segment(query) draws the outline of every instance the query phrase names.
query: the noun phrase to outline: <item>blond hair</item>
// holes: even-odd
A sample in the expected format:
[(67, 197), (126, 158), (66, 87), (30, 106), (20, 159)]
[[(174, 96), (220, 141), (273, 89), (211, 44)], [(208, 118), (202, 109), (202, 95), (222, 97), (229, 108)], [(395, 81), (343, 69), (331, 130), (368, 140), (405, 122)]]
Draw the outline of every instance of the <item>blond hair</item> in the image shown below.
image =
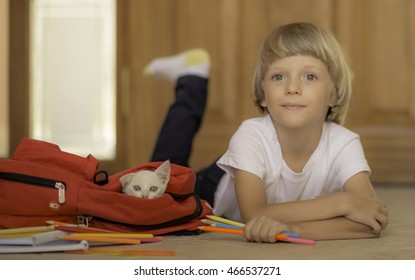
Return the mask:
[(343, 124), (345, 120), (351, 95), (352, 87), (351, 83), (352, 77), (348, 64), (342, 50), (334, 36), (325, 30), (310, 23), (292, 23), (275, 29), (266, 37), (261, 46), (253, 81), (254, 101), (263, 113), (268, 111), (261, 104), (265, 97), (263, 86), (263, 82), (264, 76), (270, 64), (276, 60), (281, 58), (298, 55), (308, 55), (320, 59), (327, 67), (333, 83), (333, 89), (331, 95), (331, 102), (333, 105), (328, 110), (326, 117), (326, 121), (331, 121), (339, 124)]

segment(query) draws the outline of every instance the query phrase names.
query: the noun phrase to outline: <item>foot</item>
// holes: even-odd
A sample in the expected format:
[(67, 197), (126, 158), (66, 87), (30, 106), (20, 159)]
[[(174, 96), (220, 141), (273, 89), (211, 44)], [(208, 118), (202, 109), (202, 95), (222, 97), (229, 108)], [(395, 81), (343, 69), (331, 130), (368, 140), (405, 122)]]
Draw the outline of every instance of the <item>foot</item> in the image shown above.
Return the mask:
[(173, 56), (163, 57), (155, 59), (148, 64), (145, 69), (143, 73), (145, 77), (152, 77), (158, 79), (166, 79), (171, 81), (175, 83), (179, 77), (187, 75), (193, 75), (205, 78), (208, 78), (209, 74), (210, 64), (210, 59), (209, 55), (207, 51), (203, 49), (198, 48), (196, 49), (192, 49)]

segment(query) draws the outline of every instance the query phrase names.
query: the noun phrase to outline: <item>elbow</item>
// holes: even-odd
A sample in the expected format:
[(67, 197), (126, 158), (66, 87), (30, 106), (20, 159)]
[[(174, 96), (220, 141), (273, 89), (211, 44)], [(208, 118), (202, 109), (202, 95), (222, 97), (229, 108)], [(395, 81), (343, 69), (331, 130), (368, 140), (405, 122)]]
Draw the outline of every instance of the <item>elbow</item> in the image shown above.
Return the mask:
[(381, 235), (382, 231), (374, 231), (371, 227), (364, 225), (362, 227), (351, 232), (351, 236), (352, 236), (355, 238), (379, 238)]
[(244, 223), (248, 223), (251, 220), (258, 217), (263, 216), (268, 216), (263, 212), (265, 211), (260, 211), (263, 209), (260, 207), (256, 207), (255, 210), (256, 208), (255, 212), (254, 210), (249, 211), (241, 209), (241, 218)]

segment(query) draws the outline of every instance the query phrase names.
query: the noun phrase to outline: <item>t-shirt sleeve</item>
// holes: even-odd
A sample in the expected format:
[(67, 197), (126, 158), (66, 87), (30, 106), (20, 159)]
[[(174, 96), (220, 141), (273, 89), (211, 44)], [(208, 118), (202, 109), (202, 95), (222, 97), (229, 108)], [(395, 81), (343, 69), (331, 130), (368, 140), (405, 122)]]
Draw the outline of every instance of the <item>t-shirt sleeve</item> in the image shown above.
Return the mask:
[(338, 185), (343, 186), (347, 180), (358, 173), (362, 172), (366, 172), (370, 175), (371, 170), (365, 157), (363, 148), (361, 143), (359, 137), (355, 137), (345, 145), (343, 149), (339, 153), (334, 163), (335, 165), (336, 178), (335, 181)]
[(229, 143), (228, 151), (218, 160), (217, 165), (234, 178), (234, 168), (249, 172), (263, 179), (265, 171), (264, 149), (261, 143), (263, 136), (257, 127), (244, 123), (240, 127), (232, 137)]

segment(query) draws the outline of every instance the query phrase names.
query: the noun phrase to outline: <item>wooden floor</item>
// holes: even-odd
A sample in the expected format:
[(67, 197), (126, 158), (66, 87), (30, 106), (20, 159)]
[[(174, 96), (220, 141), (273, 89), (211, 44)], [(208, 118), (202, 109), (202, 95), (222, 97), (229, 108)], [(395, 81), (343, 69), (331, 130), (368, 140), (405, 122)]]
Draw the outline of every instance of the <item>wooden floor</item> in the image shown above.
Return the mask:
[[(270, 244), (261, 244), (245, 242), (240, 236), (212, 233), (204, 233), (198, 236), (167, 236), (161, 243), (107, 247), (110, 248), (144, 250), (170, 250), (175, 251), (175, 255), (166, 257), (128, 257), (128, 259), (169, 259), (184, 260), (253, 259), (318, 260), (406, 260), (415, 260), (415, 186), (377, 186), (376, 190), (379, 197), (386, 201), (390, 215), (390, 222), (388, 227), (380, 238), (376, 239), (345, 240), (329, 241), (318, 241), (314, 246), (284, 243)], [(65, 253), (44, 253), (42, 254), (18, 254), (0, 255), (0, 259), (96, 259), (126, 259), (126, 257), (120, 257), (96, 254), (84, 255)]]

